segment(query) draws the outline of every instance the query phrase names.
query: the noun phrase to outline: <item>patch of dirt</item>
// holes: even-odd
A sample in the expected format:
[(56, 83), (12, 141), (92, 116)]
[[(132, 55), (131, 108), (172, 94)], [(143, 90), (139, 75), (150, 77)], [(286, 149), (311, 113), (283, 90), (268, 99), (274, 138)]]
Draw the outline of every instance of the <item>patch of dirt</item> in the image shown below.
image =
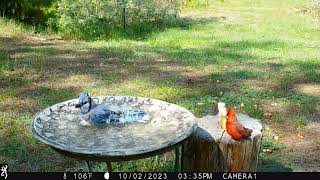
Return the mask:
[(320, 172), (320, 165), (319, 167), (320, 161), (320, 122), (312, 122), (302, 128), (294, 128), (288, 125), (271, 125), (272, 128), (276, 133), (279, 137), (278, 141), (284, 144), (284, 147), (280, 151), (280, 160), (288, 164), (292, 164), (293, 163), (295, 167), (294, 171), (303, 171), (316, 172)]
[(320, 84), (316, 83), (302, 83), (300, 84), (295, 84), (294, 86), (294, 90), (299, 93), (311, 96), (320, 96)]

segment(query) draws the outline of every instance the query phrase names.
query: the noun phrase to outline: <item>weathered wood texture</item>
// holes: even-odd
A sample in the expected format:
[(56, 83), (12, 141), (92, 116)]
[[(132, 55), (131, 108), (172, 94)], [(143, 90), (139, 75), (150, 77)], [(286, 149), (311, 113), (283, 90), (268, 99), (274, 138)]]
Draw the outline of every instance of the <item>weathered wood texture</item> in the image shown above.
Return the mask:
[(236, 172), (245, 172), (256, 171), (258, 156), (262, 135), (262, 127), (260, 121), (249, 117), (249, 116), (242, 114), (237, 114), (237, 117), (241, 124), (253, 130), (253, 132), (250, 138), (239, 141), (234, 140), (225, 132), (224, 134), (217, 116), (208, 116), (197, 119), (198, 124), (198, 128), (192, 136), (191, 140), (184, 144), (182, 156), (182, 171), (212, 171), (217, 172), (221, 171)]

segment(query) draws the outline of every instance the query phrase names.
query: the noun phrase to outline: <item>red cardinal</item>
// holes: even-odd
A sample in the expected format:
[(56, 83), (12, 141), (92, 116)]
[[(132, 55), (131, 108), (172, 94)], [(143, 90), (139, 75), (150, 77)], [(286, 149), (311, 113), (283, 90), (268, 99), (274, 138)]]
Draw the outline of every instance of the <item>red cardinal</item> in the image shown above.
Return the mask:
[(237, 121), (234, 111), (232, 108), (227, 108), (227, 116), (226, 127), (226, 131), (233, 139), (237, 140), (241, 140), (241, 139), (249, 137), (251, 135), (252, 131), (251, 129), (245, 127)]

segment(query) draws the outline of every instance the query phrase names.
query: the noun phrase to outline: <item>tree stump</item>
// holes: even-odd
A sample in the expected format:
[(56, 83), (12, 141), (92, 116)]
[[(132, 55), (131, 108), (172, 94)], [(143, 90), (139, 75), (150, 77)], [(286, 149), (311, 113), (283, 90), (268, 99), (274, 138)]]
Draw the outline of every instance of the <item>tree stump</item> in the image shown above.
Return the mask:
[(262, 135), (262, 126), (259, 120), (251, 118), (244, 114), (237, 113), (236, 115), (239, 122), (245, 126), (253, 130), (251, 137), (238, 141), (234, 140), (221, 128), (218, 116), (208, 116), (197, 119), (198, 127), (194, 134), (192, 136), (191, 140), (186, 142), (183, 146), (182, 161), (182, 171), (203, 171), (218, 172), (222, 171), (229, 172), (247, 172), (256, 171), (257, 165), (258, 155), (260, 147)]

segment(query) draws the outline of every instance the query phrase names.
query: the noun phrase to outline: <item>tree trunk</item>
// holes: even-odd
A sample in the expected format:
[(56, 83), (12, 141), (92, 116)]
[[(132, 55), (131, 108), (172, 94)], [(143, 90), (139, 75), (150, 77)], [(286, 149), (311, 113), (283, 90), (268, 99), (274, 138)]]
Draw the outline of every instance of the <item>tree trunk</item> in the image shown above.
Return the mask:
[(122, 21), (123, 29), (126, 29), (126, 5), (127, 5), (125, 0), (122, 0)]
[(249, 116), (242, 114), (237, 114), (238, 121), (245, 126), (253, 130), (251, 137), (240, 141), (234, 141), (225, 131), (224, 134), (217, 116), (208, 116), (198, 119), (198, 128), (193, 135), (191, 140), (185, 143), (183, 148), (182, 169), (184, 171), (210, 171), (217, 172), (221, 171), (234, 172), (245, 172), (256, 171), (258, 156), (262, 135), (262, 127), (259, 120), (251, 118)]

